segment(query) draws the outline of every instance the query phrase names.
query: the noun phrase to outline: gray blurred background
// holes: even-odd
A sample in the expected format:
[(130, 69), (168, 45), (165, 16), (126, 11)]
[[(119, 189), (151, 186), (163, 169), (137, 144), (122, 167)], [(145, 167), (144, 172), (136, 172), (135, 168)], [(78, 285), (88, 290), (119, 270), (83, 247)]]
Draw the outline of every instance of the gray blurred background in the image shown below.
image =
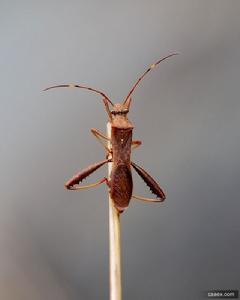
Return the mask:
[[(105, 185), (92, 190), (73, 193), (64, 190), (64, 182), (82, 168), (104, 158), (104, 151), (89, 131), (92, 126), (105, 132), (106, 114), (98, 95), (77, 89), (60, 89), (42, 93), (42, 89), (51, 85), (75, 82), (102, 89), (115, 103), (122, 100), (138, 77), (148, 66), (163, 56), (173, 52), (182, 54), (163, 63), (149, 74), (134, 93), (130, 119), (135, 125), (134, 138), (143, 140), (143, 145), (133, 153), (133, 160), (143, 166), (161, 184), (167, 195), (166, 201), (159, 205), (133, 201), (122, 219), (123, 299), (153, 300), (202, 299), (202, 292), (211, 289), (239, 289), (240, 266), (239, 261), (240, 245), (239, 241), (240, 225), (239, 217), (240, 135), (240, 17), (240, 2), (219, 0), (149, 1), (29, 1), (1, 1), (0, 6), (1, 147), (0, 214), (0, 300), (50, 300), (108, 299), (108, 205)], [(148, 195), (148, 187), (134, 175), (135, 193)], [(102, 177), (108, 171), (105, 167), (90, 177), (88, 183)]]

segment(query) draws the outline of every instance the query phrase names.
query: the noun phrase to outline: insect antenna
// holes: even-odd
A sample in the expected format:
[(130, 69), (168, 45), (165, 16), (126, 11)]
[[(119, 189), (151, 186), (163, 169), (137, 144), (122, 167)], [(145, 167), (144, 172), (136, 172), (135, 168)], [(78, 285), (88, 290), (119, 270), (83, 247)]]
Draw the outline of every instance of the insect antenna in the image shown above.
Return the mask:
[(171, 56), (178, 55), (178, 53), (174, 53), (172, 54), (171, 54), (161, 59), (155, 63), (150, 66), (142, 75), (136, 82), (133, 86), (132, 89), (131, 89), (123, 103), (123, 104), (127, 104), (126, 103), (128, 99), (131, 95), (139, 83), (150, 70), (154, 68), (160, 63), (165, 60), (171, 57)]
[(114, 105), (110, 99), (102, 92), (93, 88), (85, 86), (83, 86), (75, 84), (64, 84), (62, 85), (58, 85), (49, 87), (44, 89), (43, 91), (45, 91), (55, 88), (65, 87), (68, 88), (80, 88), (89, 90), (99, 94), (105, 98), (112, 106)]

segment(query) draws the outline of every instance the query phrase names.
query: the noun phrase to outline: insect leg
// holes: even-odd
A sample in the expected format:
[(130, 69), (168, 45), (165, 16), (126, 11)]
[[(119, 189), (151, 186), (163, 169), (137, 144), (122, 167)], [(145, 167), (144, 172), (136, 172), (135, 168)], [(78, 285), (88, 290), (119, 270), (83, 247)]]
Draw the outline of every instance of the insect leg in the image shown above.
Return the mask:
[(94, 128), (92, 128), (91, 131), (92, 133), (98, 140), (108, 153), (110, 153), (110, 150), (105, 143), (104, 143), (102, 139), (107, 140), (105, 141), (110, 141), (110, 139), (96, 129)]
[(97, 182), (95, 183), (83, 186), (74, 187), (68, 188), (66, 188), (70, 190), (77, 191), (87, 189), (98, 186), (99, 185), (105, 182), (107, 183), (108, 181), (109, 180), (105, 177), (103, 178)]
[(145, 201), (156, 202), (161, 202), (165, 200), (165, 198), (166, 198), (164, 193), (158, 184), (144, 169), (132, 162), (131, 163), (132, 166), (135, 170), (145, 182), (153, 193), (157, 196), (157, 199), (147, 198), (139, 196), (134, 195), (133, 198), (134, 198)]
[(139, 140), (134, 140), (136, 141), (132, 141), (132, 150), (135, 149), (141, 145), (143, 143)]
[(162, 200), (151, 198), (144, 197), (136, 195), (132, 195), (132, 198), (143, 201), (148, 202), (161, 202), (164, 200)]
[[(107, 163), (111, 161), (112, 160), (106, 159), (91, 165), (81, 171), (75, 175), (69, 180), (65, 183), (65, 188), (67, 189), (76, 191), (77, 190), (87, 189), (101, 184), (104, 182), (108, 183), (108, 182), (107, 178), (104, 178), (99, 181), (95, 183), (84, 186), (79, 186), (79, 184), (80, 182), (95, 171), (102, 166)], [(78, 185), (77, 187), (74, 186)]]

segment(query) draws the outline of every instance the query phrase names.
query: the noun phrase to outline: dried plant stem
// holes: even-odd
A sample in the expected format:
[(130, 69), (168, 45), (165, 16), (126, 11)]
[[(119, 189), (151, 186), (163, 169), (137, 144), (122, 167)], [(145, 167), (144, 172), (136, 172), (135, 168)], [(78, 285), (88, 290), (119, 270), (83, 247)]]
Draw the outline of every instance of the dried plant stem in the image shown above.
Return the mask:
[[(110, 279), (110, 300), (122, 300), (121, 275), (121, 246), (120, 223), (120, 215), (114, 206), (112, 199), (109, 194), (109, 250), (110, 248), (109, 255), (109, 261), (110, 267), (109, 265)], [(107, 125), (107, 136), (111, 139), (111, 125), (109, 122)], [(110, 176), (112, 167), (112, 163), (108, 163), (108, 179)], [(109, 141), (108, 146), (111, 146)]]

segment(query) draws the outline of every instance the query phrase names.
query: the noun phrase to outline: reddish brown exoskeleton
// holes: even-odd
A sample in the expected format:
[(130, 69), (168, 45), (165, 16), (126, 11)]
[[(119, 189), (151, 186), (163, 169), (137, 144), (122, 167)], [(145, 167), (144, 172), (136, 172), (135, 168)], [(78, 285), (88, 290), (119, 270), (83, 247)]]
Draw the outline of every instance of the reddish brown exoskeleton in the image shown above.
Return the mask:
[[(131, 102), (131, 96), (136, 87), (146, 74), (158, 64), (168, 58), (177, 54), (176, 52), (161, 59), (149, 67), (135, 83), (122, 104), (115, 104), (101, 91), (85, 86), (74, 84), (66, 84), (54, 86), (44, 89), (47, 90), (60, 87), (75, 87), (89, 90), (99, 94), (103, 97), (103, 102), (111, 124), (111, 140), (106, 136), (95, 129), (91, 129), (91, 131), (104, 147), (107, 153), (106, 159), (89, 166), (78, 173), (68, 181), (66, 182), (65, 186), (67, 189), (75, 191), (94, 187), (105, 182), (109, 188), (111, 197), (117, 210), (122, 213), (128, 206), (131, 198), (153, 202), (161, 202), (165, 200), (165, 194), (155, 180), (142, 168), (131, 161), (131, 150), (141, 145), (141, 141), (136, 140), (132, 140), (133, 125), (127, 118)], [(157, 197), (156, 199), (141, 197), (132, 194), (133, 186), (131, 170), (131, 167), (133, 167), (150, 189)], [(112, 162), (112, 170), (109, 181), (106, 177), (95, 183), (84, 186), (79, 186), (79, 183), (88, 176), (105, 164), (111, 162)], [(104, 141), (108, 141), (112, 145), (111, 150)], [(111, 105), (112, 109), (108, 106)]]

